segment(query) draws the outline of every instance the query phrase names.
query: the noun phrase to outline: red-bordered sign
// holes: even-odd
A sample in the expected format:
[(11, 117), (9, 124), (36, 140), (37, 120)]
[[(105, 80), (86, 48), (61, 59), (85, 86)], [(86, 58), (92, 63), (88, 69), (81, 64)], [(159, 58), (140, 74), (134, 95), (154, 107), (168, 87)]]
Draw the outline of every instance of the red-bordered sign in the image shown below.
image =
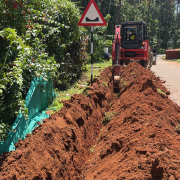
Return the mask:
[(90, 1), (83, 14), (78, 24), (80, 26), (106, 26), (107, 24), (99, 9), (94, 0), (90, 0)]

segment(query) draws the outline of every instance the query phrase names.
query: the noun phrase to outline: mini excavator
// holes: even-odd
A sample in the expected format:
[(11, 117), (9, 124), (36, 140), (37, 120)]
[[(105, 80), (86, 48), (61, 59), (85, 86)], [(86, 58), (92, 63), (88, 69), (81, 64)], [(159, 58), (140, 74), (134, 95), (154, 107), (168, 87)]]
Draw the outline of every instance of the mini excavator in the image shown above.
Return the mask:
[(153, 60), (153, 54), (149, 45), (149, 42), (147, 32), (147, 26), (145, 22), (141, 21), (135, 22), (137, 21), (126, 21), (128, 22), (124, 22), (120, 25), (116, 25), (115, 28), (115, 39), (113, 40), (112, 47), (112, 63), (113, 67), (114, 85), (114, 92), (118, 94), (120, 87), (120, 66), (123, 65), (128, 65), (131, 61), (136, 61), (140, 64), (145, 68), (149, 68), (152, 66)]

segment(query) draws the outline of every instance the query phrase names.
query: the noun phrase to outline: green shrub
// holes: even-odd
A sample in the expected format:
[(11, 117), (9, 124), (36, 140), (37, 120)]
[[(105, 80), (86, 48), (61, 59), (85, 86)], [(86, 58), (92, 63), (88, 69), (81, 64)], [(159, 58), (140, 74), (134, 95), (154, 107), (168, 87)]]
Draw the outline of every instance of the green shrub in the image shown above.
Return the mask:
[(106, 40), (106, 47), (108, 47), (108, 53), (112, 54), (112, 40)]
[(105, 116), (102, 121), (102, 124), (107, 125), (109, 123), (116, 113), (114, 112), (107, 112), (106, 111)]
[(166, 54), (166, 49), (157, 49), (157, 54)]
[(45, 44), (45, 50), (50, 56), (55, 58), (56, 62), (60, 64), (60, 68), (58, 68), (57, 75), (59, 76), (58, 80), (56, 84), (62, 87), (68, 87), (69, 84), (81, 74), (82, 66), (86, 63), (87, 59), (86, 46), (87, 43), (84, 37), (86, 32), (84, 28), (78, 26), (78, 22), (81, 16), (79, 10), (75, 4), (66, 0), (58, 0), (54, 2), (49, 0), (43, 1), (38, 1), (38, 2), (34, 0), (30, 1), (23, 1), (23, 3), (20, 1), (13, 2), (10, 0), (6, 0), (0, 5), (0, 9), (7, 9), (4, 11), (0, 11), (1, 18), (0, 23), (2, 25), (0, 28), (11, 27), (16, 29), (18, 35), (23, 36), (23, 38), (26, 42), (25, 43), (30, 46), (33, 46), (35, 40), (38, 40), (40, 44)]
[(81, 73), (83, 65), (86, 64), (87, 58), (87, 51), (88, 37), (86, 31), (86, 29), (78, 26), (78, 22), (80, 18), (79, 10), (74, 3), (70, 2), (67, 0), (58, 0), (54, 2), (49, 0), (41, 1), (23, 1), (19, 0), (15, 1), (9, 0), (5, 0), (0, 3), (0, 82), (0, 106), (1, 110), (0, 117), (0, 130), (4, 128), (8, 131), (7, 127), (12, 124), (20, 110), (24, 115), (28, 111), (24, 109), (24, 99), (30, 86), (31, 81), (35, 77), (41, 77), (46, 80), (49, 78), (53, 79), (56, 84), (61, 86), (61, 88), (67, 88), (69, 84), (78, 77)]
[(3, 124), (6, 124), (7, 127), (13, 123), (20, 110), (23, 114), (27, 114), (27, 110), (25, 110), (25, 104), (24, 100), (27, 93), (29, 89), (31, 81), (35, 77), (39, 78), (40, 76), (46, 80), (49, 78), (55, 78), (55, 73), (58, 66), (55, 61), (53, 57), (49, 57), (47, 53), (45, 52), (45, 48), (43, 44), (39, 44), (37, 38), (33, 43), (33, 48), (25, 45), (23, 40), (17, 35), (15, 29), (6, 28), (0, 32), (0, 45), (1, 49), (0, 54), (1, 59), (0, 60), (0, 107), (1, 111), (0, 116), (0, 123), (1, 127), (5, 127)]

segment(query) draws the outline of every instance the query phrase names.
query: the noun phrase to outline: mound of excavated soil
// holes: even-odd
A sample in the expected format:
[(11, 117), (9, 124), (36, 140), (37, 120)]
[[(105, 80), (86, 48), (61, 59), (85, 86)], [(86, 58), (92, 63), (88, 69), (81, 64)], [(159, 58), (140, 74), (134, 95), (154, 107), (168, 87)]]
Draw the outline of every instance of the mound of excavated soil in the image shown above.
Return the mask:
[[(170, 92), (168, 92), (159, 78), (154, 76), (150, 71), (145, 69), (135, 62), (134, 62), (125, 67), (121, 67), (121, 87), (119, 97), (113, 93), (113, 80), (111, 71), (111, 67), (107, 68), (101, 73), (101, 77), (85, 92), (86, 96), (82, 94), (72, 96), (70, 100), (64, 102), (64, 107), (58, 112), (47, 119), (30, 135), (23, 141), (19, 140), (16, 144), (16, 151), (8, 153), (4, 153), (0, 158), (0, 179), (19, 179), (30, 179), (37, 180), (46, 179), (50, 180), (69, 179), (83, 179), (90, 180), (95, 179), (99, 180), (132, 179), (142, 180), (147, 179), (170, 179), (168, 180), (180, 179), (180, 137), (176, 130), (176, 125), (180, 124), (180, 108), (170, 100), (167, 96)], [(104, 116), (111, 121), (103, 127), (102, 123)], [(109, 114), (113, 116), (111, 120)]]
[(84, 165), (84, 175), (87, 180), (97, 179), (106, 180), (124, 179), (141, 180), (152, 179), (156, 180), (161, 179), (168, 180), (180, 179), (180, 137), (175, 131), (176, 125), (180, 123), (180, 108), (164, 95), (160, 90), (167, 94), (170, 94), (162, 85), (162, 83), (159, 78), (155, 77), (152, 73), (135, 63), (131, 63), (126, 67), (121, 67), (121, 90), (119, 99), (115, 100), (110, 111), (115, 113), (113, 119), (103, 128), (91, 159)]
[(70, 100), (64, 102), (64, 106), (61, 111), (44, 120), (44, 123), (39, 126), (31, 135), (27, 135), (27, 138), (23, 141), (19, 140), (16, 144), (16, 151), (8, 153), (4, 153), (0, 158), (0, 179), (6, 180), (13, 179), (24, 180), (31, 179), (35, 180), (48, 179), (58, 180), (71, 179), (82, 179), (82, 168), (85, 162), (89, 159), (90, 155), (89, 151), (93, 144), (95, 144), (102, 125), (101, 121), (104, 116), (105, 112), (109, 111), (110, 107), (110, 102), (112, 102), (114, 98), (112, 82), (112, 76), (111, 69), (107, 68), (102, 74), (104, 74), (103, 80), (98, 80), (87, 90), (85, 94), (88, 94), (88, 97), (82, 94), (72, 96)]

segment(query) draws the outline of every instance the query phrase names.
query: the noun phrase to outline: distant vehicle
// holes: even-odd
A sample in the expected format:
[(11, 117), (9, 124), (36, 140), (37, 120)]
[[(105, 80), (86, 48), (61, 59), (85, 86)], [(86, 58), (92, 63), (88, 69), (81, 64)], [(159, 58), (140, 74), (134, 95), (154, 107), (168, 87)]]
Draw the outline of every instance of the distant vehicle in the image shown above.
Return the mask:
[(103, 54), (103, 59), (106, 59), (108, 62), (111, 58), (111, 54), (105, 52), (104, 56)]

